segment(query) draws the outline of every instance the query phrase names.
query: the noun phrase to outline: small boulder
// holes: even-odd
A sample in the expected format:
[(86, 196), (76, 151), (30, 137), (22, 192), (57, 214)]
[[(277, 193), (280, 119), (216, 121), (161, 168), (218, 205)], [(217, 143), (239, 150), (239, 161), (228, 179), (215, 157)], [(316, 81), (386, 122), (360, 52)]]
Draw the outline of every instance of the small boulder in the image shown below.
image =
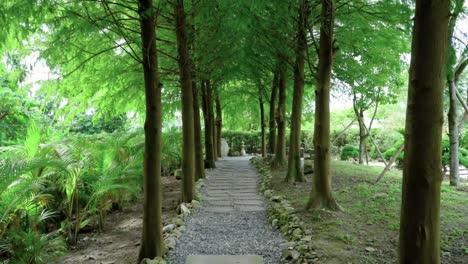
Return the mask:
[(175, 226), (174, 224), (170, 224), (168, 225), (167, 225), (163, 227), (163, 231), (164, 233), (173, 231), (175, 227)]
[(170, 250), (175, 248), (175, 247), (177, 243), (175, 238), (173, 237), (168, 237), (165, 241), (166, 248)]
[(173, 233), (178, 240), (182, 235), (181, 231), (180, 231), (176, 229), (176, 231), (175, 229)]
[(300, 228), (296, 228), (293, 232), (292, 234), (294, 235), (292, 236), (299, 237), (302, 235), (302, 230)]
[(292, 250), (290, 254), (293, 260), (298, 260), (301, 254), (297, 251), (296, 250)]
[(200, 204), (200, 202), (196, 200), (192, 200), (191, 203), (192, 207), (195, 208), (199, 206)]
[(178, 217), (176, 218), (175, 218), (173, 222), (176, 226), (180, 226), (184, 225), (184, 224), (183, 220)]
[(278, 223), (278, 219), (273, 219), (272, 221), (272, 225), (273, 227), (277, 227)]
[(181, 204), (180, 207), (180, 213), (186, 215), (190, 214), (190, 211), (185, 204)]

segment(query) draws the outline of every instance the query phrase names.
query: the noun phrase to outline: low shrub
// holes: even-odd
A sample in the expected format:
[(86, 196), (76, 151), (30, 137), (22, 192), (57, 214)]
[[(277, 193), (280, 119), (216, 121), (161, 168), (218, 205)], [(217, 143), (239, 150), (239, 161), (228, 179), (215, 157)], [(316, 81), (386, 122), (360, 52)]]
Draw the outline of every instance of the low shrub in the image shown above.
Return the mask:
[(354, 159), (358, 158), (359, 154), (359, 148), (356, 147), (352, 145), (347, 145), (342, 148), (341, 154), (340, 156), (341, 160), (349, 160), (347, 159), (352, 158)]

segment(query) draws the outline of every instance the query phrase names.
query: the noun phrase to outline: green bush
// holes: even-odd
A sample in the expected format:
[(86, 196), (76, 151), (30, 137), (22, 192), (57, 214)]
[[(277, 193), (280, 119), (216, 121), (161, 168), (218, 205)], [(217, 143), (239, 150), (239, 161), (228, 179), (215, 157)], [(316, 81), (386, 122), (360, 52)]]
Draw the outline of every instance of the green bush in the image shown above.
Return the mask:
[(341, 133), (343, 131), (335, 131), (337, 130), (332, 131), (330, 136), (331, 140), (331, 142), (334, 142), (334, 146), (338, 148), (341, 148), (347, 145), (358, 145), (359, 143), (359, 131), (360, 130), (351, 128), (346, 131), (341, 137), (337, 139), (337, 138)]
[(359, 148), (356, 147), (351, 145), (347, 145), (342, 148), (341, 154), (340, 156), (341, 160), (347, 160), (350, 158), (356, 159), (359, 155)]
[(468, 149), (468, 129), (465, 129), (463, 134), (460, 137), (460, 147), (464, 149)]
[(7, 239), (2, 241), (0, 245), (0, 254), (6, 254), (10, 256), (10, 263), (27, 264), (43, 264), (54, 263), (57, 258), (65, 254), (66, 250), (67, 250), (65, 241), (59, 236), (55, 232), (47, 234), (43, 234), (39, 232), (29, 229), (24, 231), (22, 230), (11, 229), (7, 235)]
[(463, 165), (463, 166), (468, 168), (468, 150), (467, 150), (464, 148), (459, 148), (459, 154), (460, 164)]

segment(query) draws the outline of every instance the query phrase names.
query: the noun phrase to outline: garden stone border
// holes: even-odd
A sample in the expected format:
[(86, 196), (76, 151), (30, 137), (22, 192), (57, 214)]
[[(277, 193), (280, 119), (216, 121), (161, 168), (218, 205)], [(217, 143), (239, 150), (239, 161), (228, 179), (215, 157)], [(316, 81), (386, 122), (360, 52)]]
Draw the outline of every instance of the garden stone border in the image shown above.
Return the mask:
[(250, 160), (260, 174), (260, 191), (267, 200), (268, 208), (267, 210), (269, 222), (274, 228), (278, 229), (287, 241), (287, 246), (283, 252), (281, 259), (283, 263), (294, 263), (298, 264), (307, 263), (316, 263), (320, 258), (310, 245), (312, 238), (310, 231), (304, 228), (304, 223), (295, 215), (296, 209), (292, 207), (289, 201), (283, 197), (275, 194), (271, 187), (271, 179), (272, 177), (268, 160), (268, 158), (255, 157)]
[[(164, 237), (166, 252), (165, 250), (166, 256), (169, 251), (174, 249), (180, 238), (185, 230), (185, 221), (188, 216), (198, 207), (199, 207), (202, 199), (202, 190), (201, 190), (204, 186), (204, 178), (197, 181), (195, 188), (196, 190), (196, 198), (189, 203), (181, 203), (177, 208), (178, 215), (171, 219), (171, 223), (163, 227), (163, 237)], [(140, 264), (166, 264), (165, 255), (164, 258), (158, 257), (154, 259), (150, 259), (146, 258), (141, 261)]]

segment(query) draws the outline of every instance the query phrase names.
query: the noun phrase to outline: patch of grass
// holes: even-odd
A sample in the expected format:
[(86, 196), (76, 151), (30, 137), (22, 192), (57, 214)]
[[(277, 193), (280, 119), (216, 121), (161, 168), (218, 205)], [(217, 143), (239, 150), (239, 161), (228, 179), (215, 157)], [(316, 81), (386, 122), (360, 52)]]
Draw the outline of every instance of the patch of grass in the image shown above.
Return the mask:
[[(287, 198), (298, 211), (297, 214), (313, 234), (312, 247), (325, 256), (319, 263), (395, 263), (397, 256), (397, 245), (399, 230), (401, 195), (401, 171), (395, 169), (388, 172), (378, 185), (373, 183), (383, 169), (382, 167), (359, 165), (344, 161), (332, 161), (332, 178), (333, 194), (338, 203), (344, 208), (344, 212), (316, 211), (308, 211), (304, 210), (309, 198), (311, 187), (312, 175), (306, 175), (307, 183), (285, 184), (284, 179), (287, 172), (283, 169), (273, 171), (272, 186), (276, 193)], [(442, 254), (442, 263), (462, 263), (466, 256), (467, 247), (466, 238), (468, 234), (466, 227), (468, 220), (468, 184), (456, 189), (444, 182), (441, 189), (441, 246), (443, 252), (451, 252)], [(366, 250), (366, 247), (371, 247), (376, 250)]]

